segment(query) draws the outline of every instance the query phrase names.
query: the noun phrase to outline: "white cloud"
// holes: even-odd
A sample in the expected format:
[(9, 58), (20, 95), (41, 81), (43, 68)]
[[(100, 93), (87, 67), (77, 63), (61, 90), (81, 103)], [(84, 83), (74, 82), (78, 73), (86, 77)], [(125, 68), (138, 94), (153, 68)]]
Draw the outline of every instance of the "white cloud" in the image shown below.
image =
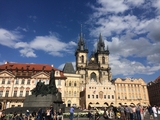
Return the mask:
[(57, 38), (57, 37), (53, 35), (48, 35), (50, 36), (37, 36), (34, 40), (29, 43), (29, 46), (33, 49), (38, 50), (42, 50), (49, 53), (50, 54), (54, 56), (63, 56), (64, 54), (64, 52), (70, 53), (74, 52), (71, 50), (75, 47), (76, 43), (72, 41), (71, 41), (68, 43), (63, 42), (58, 39), (60, 38)]
[(57, 34), (50, 33), (50, 35), (46, 36), (36, 36), (35, 39), (34, 39), (29, 42), (24, 42), (21, 40), (19, 39), (22, 39), (22, 35), (20, 35), (20, 33), (14, 31), (10, 31), (1, 28), (0, 31), (0, 44), (2, 44), (2, 45), (16, 49), (20, 49), (19, 51), (21, 55), (21, 56), (26, 57), (37, 57), (36, 52), (37, 50), (41, 50), (46, 52), (51, 55), (56, 56), (62, 56), (67, 53), (73, 53), (73, 48), (75, 48), (76, 44), (75, 42), (71, 41), (67, 43), (60, 41), (60, 40), (57, 36)]
[(36, 54), (35, 54), (33, 49), (27, 49), (25, 48), (20, 50), (21, 56), (26, 57), (37, 57)]
[(132, 5), (136, 7), (141, 5), (146, 1), (144, 0), (125, 0), (126, 3), (130, 5)]
[(5, 46), (10, 47), (12, 48), (16, 42), (18, 42), (22, 37), (23, 36), (18, 33), (19, 32), (13, 31), (9, 31), (5, 29), (1, 28), (0, 29), (0, 44)]
[(127, 11), (128, 7), (124, 2), (124, 0), (116, 0), (118, 1), (110, 0), (97, 0), (97, 4), (98, 3), (100, 7), (97, 7), (93, 6), (91, 7), (99, 13), (101, 14), (99, 15), (106, 15), (110, 12), (115, 13), (123, 13), (126, 9)]
[(153, 7), (158, 8), (156, 9), (160, 10), (160, 0), (152, 0), (152, 3)]

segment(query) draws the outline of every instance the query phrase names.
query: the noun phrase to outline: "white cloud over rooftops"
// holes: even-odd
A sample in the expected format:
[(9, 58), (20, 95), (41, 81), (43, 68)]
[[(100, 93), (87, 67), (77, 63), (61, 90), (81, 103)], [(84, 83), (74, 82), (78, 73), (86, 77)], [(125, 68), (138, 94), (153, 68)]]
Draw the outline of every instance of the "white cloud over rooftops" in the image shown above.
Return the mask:
[(47, 36), (37, 36), (32, 40), (29, 42), (23, 42), (22, 39), (24, 39), (19, 33), (15, 31), (11, 31), (4, 29), (0, 29), (0, 44), (2, 45), (16, 49), (19, 49), (21, 56), (26, 57), (37, 57), (36, 52), (36, 50), (40, 50), (44, 51), (53, 56), (57, 56), (62, 57), (64, 55), (64, 51), (66, 53), (73, 53), (73, 48), (75, 47), (76, 43), (72, 41), (71, 41), (68, 43), (62, 42), (56, 35), (52, 34), (51, 34)]

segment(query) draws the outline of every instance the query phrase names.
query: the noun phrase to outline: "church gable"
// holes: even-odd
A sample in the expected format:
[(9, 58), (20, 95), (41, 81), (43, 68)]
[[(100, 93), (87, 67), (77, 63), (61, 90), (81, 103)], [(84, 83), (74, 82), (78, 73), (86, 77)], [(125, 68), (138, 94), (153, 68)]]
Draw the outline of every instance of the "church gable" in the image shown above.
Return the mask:
[(4, 71), (0, 72), (0, 78), (6, 78), (4, 77), (8, 78), (11, 77), (15, 77), (13, 74), (7, 71)]
[(46, 73), (44, 72), (40, 72), (36, 74), (31, 77), (37, 79), (43, 79), (41, 78), (45, 79), (48, 79), (49, 77), (50, 76)]

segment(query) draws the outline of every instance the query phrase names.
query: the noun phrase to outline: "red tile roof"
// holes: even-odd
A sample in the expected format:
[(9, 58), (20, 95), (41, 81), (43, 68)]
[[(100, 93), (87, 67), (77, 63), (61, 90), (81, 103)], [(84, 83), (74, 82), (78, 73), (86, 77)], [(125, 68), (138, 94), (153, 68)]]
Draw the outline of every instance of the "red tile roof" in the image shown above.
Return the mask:
[(158, 78), (153, 81), (155, 82), (160, 82), (160, 75)]
[(58, 70), (58, 69), (51, 66), (52, 65), (44, 64), (39, 64), (25, 63), (11, 63), (7, 62), (4, 64), (0, 65), (0, 71), (7, 70), (12, 71), (16, 71), (16, 70), (20, 71), (24, 70), (22, 71), (33, 71), (31, 70), (38, 71), (45, 71), (50, 73), (50, 72), (52, 69), (60, 71), (61, 78), (62, 77), (64, 77), (65, 79), (65, 77), (62, 71)]

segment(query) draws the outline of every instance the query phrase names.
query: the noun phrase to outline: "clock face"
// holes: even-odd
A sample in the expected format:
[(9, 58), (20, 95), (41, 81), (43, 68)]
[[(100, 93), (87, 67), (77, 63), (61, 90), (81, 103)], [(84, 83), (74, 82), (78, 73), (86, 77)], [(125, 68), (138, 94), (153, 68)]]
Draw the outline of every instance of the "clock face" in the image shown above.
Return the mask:
[(92, 56), (91, 60), (94, 61), (94, 58)]

